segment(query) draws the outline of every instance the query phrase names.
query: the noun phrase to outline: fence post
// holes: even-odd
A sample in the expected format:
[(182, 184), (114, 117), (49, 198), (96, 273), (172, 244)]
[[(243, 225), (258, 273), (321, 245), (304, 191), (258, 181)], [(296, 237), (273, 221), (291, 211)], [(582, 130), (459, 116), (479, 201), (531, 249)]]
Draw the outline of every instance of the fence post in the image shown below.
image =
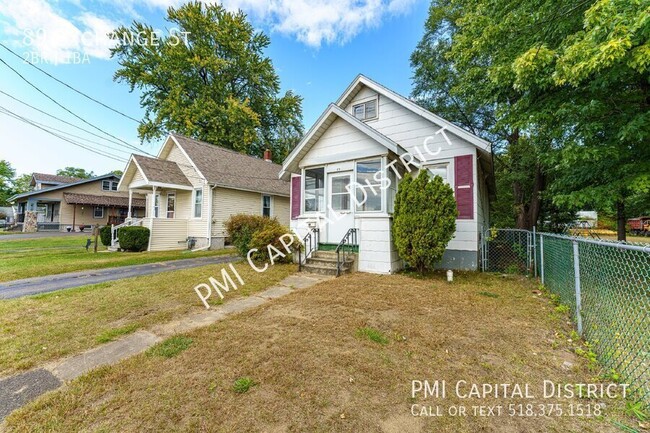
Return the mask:
[(580, 276), (579, 253), (579, 247), (578, 243), (575, 239), (573, 242), (574, 274), (575, 276), (575, 285), (576, 307), (576, 315), (578, 332), (582, 337), (582, 328), (581, 305), (581, 295)]
[(537, 227), (533, 226), (532, 231), (532, 236), (533, 240), (532, 244), (533, 252), (533, 261), (534, 277), (537, 277), (537, 261), (536, 240), (536, 228)]
[(544, 235), (540, 233), (539, 238), (539, 271), (540, 275), (542, 278), (542, 285), (544, 285)]

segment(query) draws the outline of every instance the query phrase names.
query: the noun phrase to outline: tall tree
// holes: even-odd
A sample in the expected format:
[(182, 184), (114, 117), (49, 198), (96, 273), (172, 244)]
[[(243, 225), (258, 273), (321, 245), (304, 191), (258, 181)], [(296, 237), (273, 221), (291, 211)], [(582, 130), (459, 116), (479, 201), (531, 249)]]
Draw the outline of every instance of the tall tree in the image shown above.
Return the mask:
[(412, 57), (415, 74), (414, 96), (431, 101), (434, 108), (447, 108), (452, 121), (465, 125), (468, 120), (496, 138), (508, 151), (514, 206), (517, 212), (517, 227), (528, 228), (539, 221), (545, 196), (550, 199), (549, 208), (587, 206), (604, 207), (615, 205), (619, 211), (619, 237), (624, 239), (625, 201), (631, 190), (646, 188), (648, 168), (648, 104), (649, 25), (647, 4), (640, 0), (595, 0), (568, 2), (557, 0), (495, 0), (433, 0), (425, 35)]
[(16, 177), (13, 181), (13, 194), (19, 194), (31, 191), (31, 184), (32, 174), (23, 174)]
[(94, 172), (91, 171), (89, 172), (82, 168), (72, 167), (66, 167), (63, 169), (58, 169), (56, 172), (57, 175), (64, 176), (79, 178), (84, 179), (90, 178), (94, 176)]
[(15, 170), (8, 161), (4, 160), (0, 160), (0, 206), (8, 206), (8, 198), (12, 196), (13, 192), (12, 181), (15, 175)]
[[(245, 153), (260, 156), (266, 148), (271, 148), (274, 160), (280, 161), (288, 154), (302, 132), (301, 98), (290, 91), (280, 95), (280, 81), (271, 61), (264, 53), (270, 42), (269, 36), (255, 30), (243, 12), (233, 13), (225, 10), (221, 5), (193, 2), (167, 11), (167, 20), (182, 33), (164, 36), (156, 35), (152, 26), (135, 21), (130, 28), (121, 26), (113, 33), (118, 43), (111, 54), (118, 59), (120, 66), (113, 79), (127, 83), (132, 91), (137, 88), (142, 91), (141, 104), (145, 109), (145, 116), (138, 130), (141, 140), (160, 138), (169, 130)], [(131, 35), (141, 35), (139, 43), (130, 43)], [(153, 40), (157, 43), (143, 43), (142, 39)]]

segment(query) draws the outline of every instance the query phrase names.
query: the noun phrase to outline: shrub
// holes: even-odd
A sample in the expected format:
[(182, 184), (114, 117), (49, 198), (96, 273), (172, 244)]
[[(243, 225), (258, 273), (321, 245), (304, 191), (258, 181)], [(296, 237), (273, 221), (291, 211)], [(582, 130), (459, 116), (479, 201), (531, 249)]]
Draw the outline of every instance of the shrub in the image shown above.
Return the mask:
[(149, 228), (137, 226), (132, 226), (130, 227), (123, 227), (118, 230), (118, 237), (120, 248), (129, 251), (134, 251), (136, 252), (145, 251), (148, 247), (150, 233)]
[[(264, 261), (268, 260), (268, 251), (267, 246), (272, 245), (279, 250), (286, 254), (286, 252), (279, 239), (284, 234), (291, 233), (289, 229), (281, 225), (279, 221), (275, 218), (271, 218), (258, 215), (238, 214), (230, 217), (224, 224), (233, 244), (237, 249), (239, 253), (242, 257), (246, 257), (250, 249), (257, 247), (258, 251), (252, 255), (252, 259), (256, 261)], [(292, 258), (288, 255), (284, 258), (281, 257), (274, 262), (290, 262)]]
[[(285, 254), (285, 257), (274, 257), (274, 263), (292, 263), (292, 255), (288, 254), (283, 244), (281, 243), (280, 238), (287, 234), (291, 234), (294, 238), (292, 246), (298, 245), (298, 241), (288, 228), (281, 225), (277, 220), (273, 219), (263, 228), (253, 233), (249, 247), (258, 249), (250, 256), (254, 261), (261, 262), (269, 262), (269, 250), (268, 245), (271, 245), (278, 250)], [(289, 238), (287, 235), (284, 240), (289, 244)], [(277, 252), (271, 252), (276, 256)]]
[(111, 243), (111, 226), (105, 226), (101, 228), (100, 229), (100, 239), (103, 245), (108, 247)]
[(447, 245), (451, 239), (456, 227), (457, 208), (452, 189), (438, 176), (430, 177), (428, 171), (422, 169), (415, 179), (408, 175), (400, 182), (395, 201), (393, 221), (393, 231), (396, 247), (401, 258), (421, 273), (431, 269), (442, 257)]

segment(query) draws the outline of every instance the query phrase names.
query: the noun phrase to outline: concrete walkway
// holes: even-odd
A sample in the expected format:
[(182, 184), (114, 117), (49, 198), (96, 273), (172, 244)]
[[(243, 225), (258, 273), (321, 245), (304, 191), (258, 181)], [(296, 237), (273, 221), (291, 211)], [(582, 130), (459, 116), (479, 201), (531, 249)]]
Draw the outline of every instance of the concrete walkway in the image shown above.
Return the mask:
[(65, 382), (76, 378), (98, 367), (113, 364), (144, 351), (155, 344), (177, 333), (182, 333), (220, 321), (227, 317), (256, 307), (291, 293), (296, 290), (308, 288), (320, 282), (332, 278), (311, 274), (296, 274), (286, 278), (276, 285), (249, 297), (237, 298), (203, 312), (192, 314), (170, 323), (156, 326), (148, 330), (136, 332), (119, 340), (108, 343), (74, 356), (52, 362), (40, 368), (0, 380), (0, 422), (14, 410), (19, 408), (46, 392), (62, 386)]
[(238, 256), (228, 255), (226, 256), (212, 256), (152, 263), (92, 270), (88, 270), (41, 277), (30, 278), (0, 283), (0, 299), (10, 299), (30, 295), (50, 292), (63, 289), (146, 275), (192, 268), (202, 266), (232, 262), (238, 260)]

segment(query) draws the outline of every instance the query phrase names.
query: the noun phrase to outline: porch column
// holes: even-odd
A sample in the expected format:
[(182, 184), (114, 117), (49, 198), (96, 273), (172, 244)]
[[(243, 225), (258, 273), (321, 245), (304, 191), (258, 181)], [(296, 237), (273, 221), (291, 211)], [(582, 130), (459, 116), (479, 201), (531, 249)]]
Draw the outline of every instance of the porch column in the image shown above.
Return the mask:
[(132, 191), (133, 190), (129, 189), (128, 202), (127, 219), (131, 219), (132, 198)]

